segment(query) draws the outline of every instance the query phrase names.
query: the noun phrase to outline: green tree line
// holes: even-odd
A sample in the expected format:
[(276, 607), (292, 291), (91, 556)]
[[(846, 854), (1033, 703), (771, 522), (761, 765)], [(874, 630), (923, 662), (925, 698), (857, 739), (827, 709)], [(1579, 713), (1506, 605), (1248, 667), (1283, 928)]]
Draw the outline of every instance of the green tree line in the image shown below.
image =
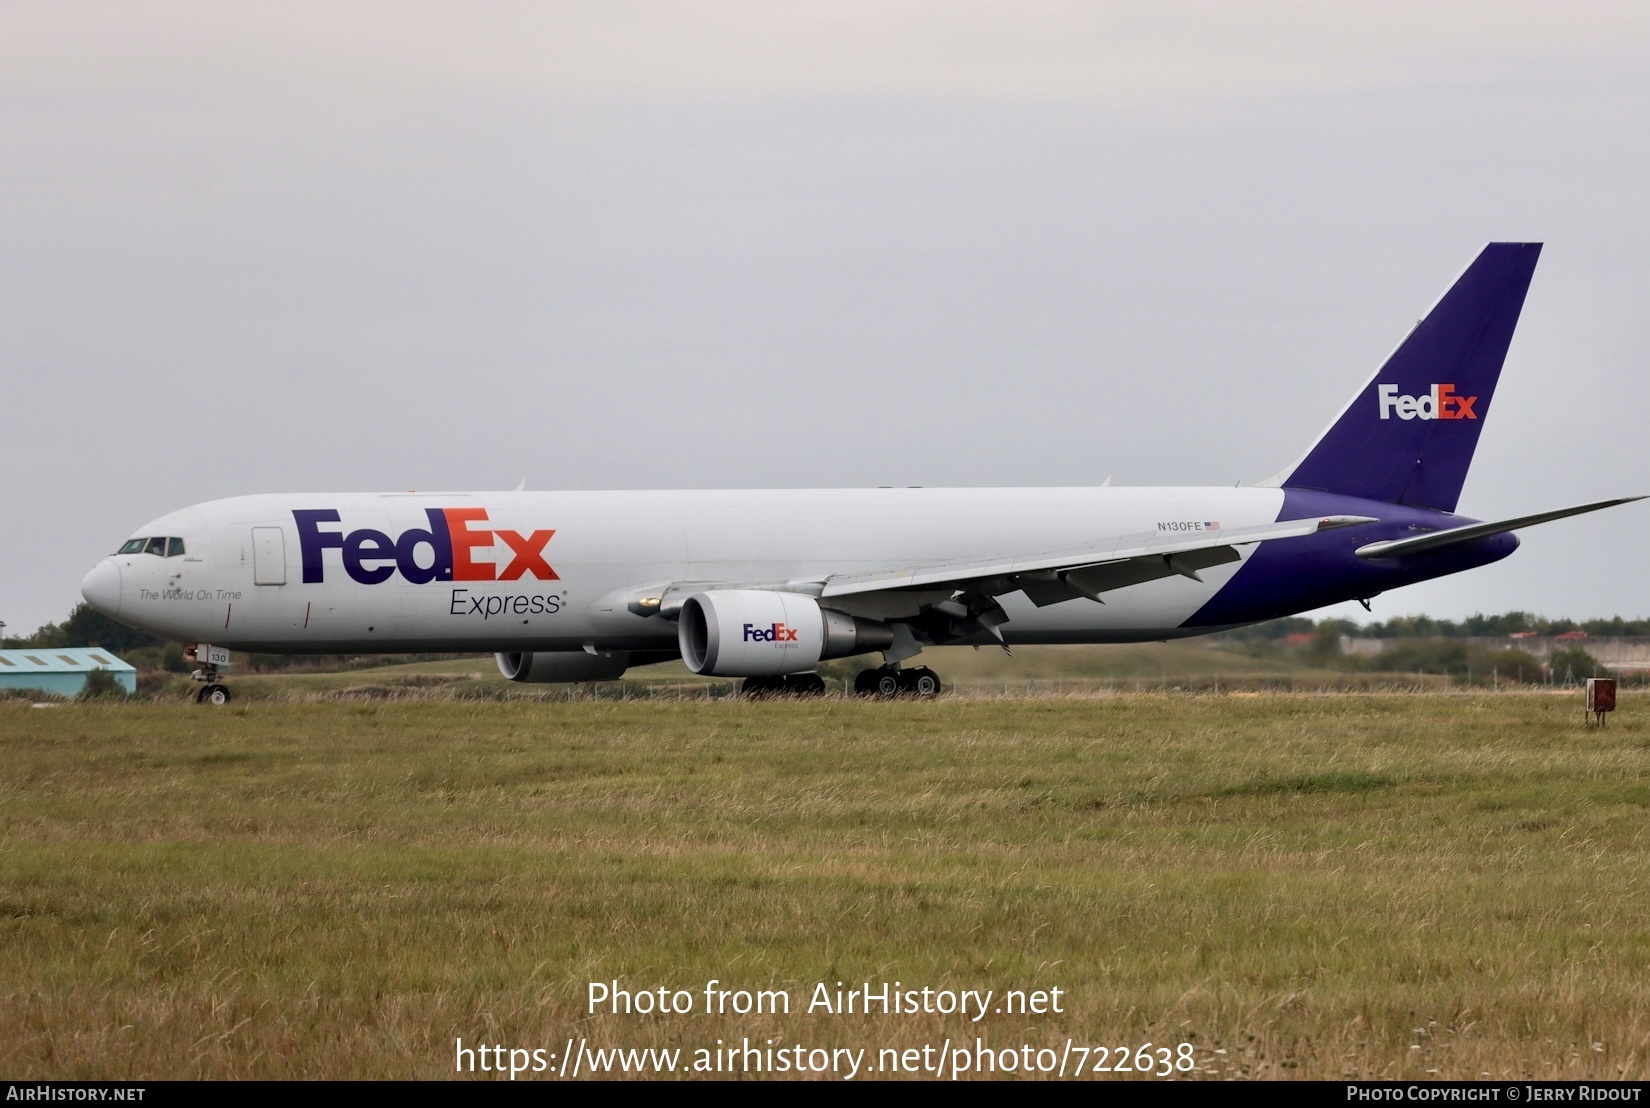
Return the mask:
[(1421, 616), (1405, 616), (1362, 624), (1346, 619), (1329, 619), (1318, 621), (1303, 617), (1283, 618), (1223, 634), (1241, 640), (1281, 640), (1292, 634), (1303, 632), (1313, 633), (1326, 626), (1335, 627), (1336, 633), (1371, 638), (1445, 638), (1498, 637), (1526, 631), (1547, 637), (1577, 630), (1598, 637), (1631, 637), (1650, 636), (1650, 619), (1625, 619), (1619, 616), (1607, 619), (1574, 620), (1540, 618), (1524, 611), (1513, 611), (1498, 615), (1475, 614), (1458, 621)]
[(115, 652), (139, 670), (168, 670), (185, 673), (190, 668), (184, 658), (181, 644), (165, 641), (119, 623), (83, 602), (75, 606), (63, 623), (47, 623), (37, 629), (32, 635), (0, 639), (0, 646), (7, 648), (100, 647)]

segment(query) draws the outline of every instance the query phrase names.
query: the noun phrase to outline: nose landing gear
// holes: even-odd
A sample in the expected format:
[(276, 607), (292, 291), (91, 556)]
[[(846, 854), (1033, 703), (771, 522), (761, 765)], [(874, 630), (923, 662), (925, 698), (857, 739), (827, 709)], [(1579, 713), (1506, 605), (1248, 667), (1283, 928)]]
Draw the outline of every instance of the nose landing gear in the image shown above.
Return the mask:
[(888, 698), (903, 694), (919, 696), (926, 699), (938, 696), (943, 690), (943, 685), (937, 674), (926, 666), (903, 670), (892, 665), (862, 671), (855, 677), (854, 690), (858, 695)]
[(211, 683), (200, 689), (197, 695), (197, 703), (220, 706), (229, 702), (231, 698), (230, 690), (225, 686), (218, 683)]
[(220, 680), (229, 663), (229, 650), (202, 643), (185, 646), (185, 657), (198, 663), (199, 667), (191, 673), (191, 680), (205, 683), (196, 696), (197, 703), (218, 706), (226, 704), (232, 699), (230, 691)]

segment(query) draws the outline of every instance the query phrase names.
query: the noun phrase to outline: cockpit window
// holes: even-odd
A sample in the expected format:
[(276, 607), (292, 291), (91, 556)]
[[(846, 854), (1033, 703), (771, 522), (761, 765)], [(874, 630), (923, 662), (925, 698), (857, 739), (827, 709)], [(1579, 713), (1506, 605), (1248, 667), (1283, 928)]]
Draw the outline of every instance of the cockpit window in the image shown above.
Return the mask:
[(184, 540), (180, 537), (142, 537), (130, 539), (119, 548), (116, 554), (127, 554), (150, 553), (164, 558), (180, 556), (185, 553)]

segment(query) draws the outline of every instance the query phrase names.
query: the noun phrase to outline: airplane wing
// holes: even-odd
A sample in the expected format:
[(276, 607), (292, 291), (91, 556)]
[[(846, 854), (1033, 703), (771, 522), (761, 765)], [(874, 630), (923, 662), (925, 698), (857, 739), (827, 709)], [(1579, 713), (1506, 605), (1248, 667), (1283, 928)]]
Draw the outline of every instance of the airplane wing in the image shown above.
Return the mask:
[(818, 598), (834, 607), (895, 622), (895, 645), (888, 658), (901, 657), (921, 650), (903, 621), (917, 617), (930, 641), (945, 641), (983, 632), (1003, 642), (1001, 626), (1010, 620), (997, 597), (1019, 591), (1039, 608), (1083, 597), (1104, 604), (1103, 593), (1179, 574), (1200, 581), (1199, 570), (1240, 560), (1239, 546), (1309, 535), (1332, 528), (1377, 521), (1370, 517), (1347, 515), (1285, 521), (1163, 540), (1154, 532), (1121, 537), (1086, 547), (966, 561), (928, 563), (831, 576), (824, 581)]
[[(1097, 593), (1155, 578), (1179, 574), (1198, 580), (1197, 570), (1240, 559), (1235, 546), (1308, 535), (1331, 528), (1377, 521), (1369, 516), (1329, 516), (1197, 534), (1175, 539), (1160, 539), (1153, 533), (1122, 537), (1103, 543), (1068, 550), (996, 557), (975, 561), (928, 563), (867, 572), (834, 575), (825, 581), (821, 599), (898, 589), (966, 588), (988, 580), (1064, 580), (1075, 590), (1062, 600), (1083, 596), (1099, 600)], [(1017, 591), (1019, 584), (998, 591)]]
[(1201, 581), (1198, 571), (1241, 559), (1237, 547), (1271, 540), (1307, 536), (1323, 530), (1377, 521), (1371, 517), (1341, 515), (1292, 520), (1165, 539), (1152, 532), (1125, 536), (1071, 549), (988, 557), (976, 560), (920, 563), (804, 580), (731, 582), (673, 582), (639, 592), (628, 603), (629, 610), (639, 615), (659, 614), (673, 620), (686, 597), (709, 588), (752, 588), (799, 592), (833, 603), (828, 606), (862, 613), (872, 618), (902, 620), (931, 609), (1002, 638), (994, 629), (1008, 618), (994, 598), (1021, 590), (1039, 607), (1085, 597), (1102, 603), (1105, 592), (1177, 574)]
[(1639, 500), (1646, 497), (1634, 496), (1613, 499), (1505, 520), (1470, 525), (1422, 534), (1414, 537), (1373, 543), (1359, 548), (1354, 553), (1359, 557), (1367, 559), (1392, 559), (1431, 551), (1516, 530), (1521, 528)]

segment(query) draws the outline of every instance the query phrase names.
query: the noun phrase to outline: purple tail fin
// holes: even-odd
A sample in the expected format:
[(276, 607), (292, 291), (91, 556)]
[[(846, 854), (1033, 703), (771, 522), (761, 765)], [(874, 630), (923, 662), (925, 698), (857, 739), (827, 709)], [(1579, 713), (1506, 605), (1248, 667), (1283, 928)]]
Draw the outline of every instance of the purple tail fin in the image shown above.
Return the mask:
[(1269, 483), (1291, 488), (1312, 489), (1423, 508), (1453, 512), (1456, 506), (1541, 249), (1540, 243), (1489, 243), (1291, 471)]

